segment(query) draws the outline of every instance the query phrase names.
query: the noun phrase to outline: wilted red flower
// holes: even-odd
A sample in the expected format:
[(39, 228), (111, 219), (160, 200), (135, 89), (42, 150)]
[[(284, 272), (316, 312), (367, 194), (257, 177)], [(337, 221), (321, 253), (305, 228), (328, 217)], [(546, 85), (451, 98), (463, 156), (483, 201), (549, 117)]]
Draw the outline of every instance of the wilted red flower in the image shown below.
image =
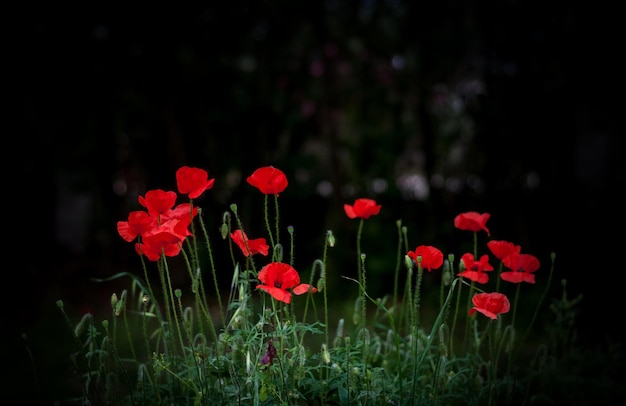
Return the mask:
[(503, 265), (511, 271), (503, 271), (500, 275), (503, 280), (514, 283), (518, 283), (525, 282), (533, 284), (535, 283), (535, 277), (534, 272), (540, 268), (540, 262), (534, 255), (515, 253), (505, 257), (502, 261)]
[(360, 198), (356, 199), (353, 205), (344, 204), (344, 210), (347, 216), (352, 219), (357, 218), (367, 219), (372, 215), (378, 215), (382, 206), (377, 204), (375, 200), (366, 198)]
[(486, 225), (487, 220), (490, 218), (490, 213), (485, 213), (481, 214), (477, 212), (470, 211), (457, 215), (454, 220), (454, 226), (459, 229), (464, 230), (476, 232), (483, 230), (490, 236), (490, 232)]
[(491, 240), (486, 244), (495, 257), (501, 260), (505, 257), (511, 254), (516, 253), (520, 253), (521, 247), (510, 242), (502, 240)]
[(492, 319), (497, 319), (498, 314), (507, 313), (510, 309), (510, 303), (508, 299), (504, 294), (496, 292), (491, 293), (481, 293), (475, 294), (472, 298), (472, 302), (474, 305), (469, 311), (469, 315), (471, 316), (477, 311)]
[(198, 198), (203, 192), (212, 188), (214, 184), (215, 178), (208, 179), (208, 172), (203, 169), (185, 166), (183, 166), (176, 171), (177, 188), (180, 194), (186, 194), (191, 199)]
[(158, 216), (170, 210), (174, 206), (177, 196), (176, 192), (170, 191), (166, 191), (159, 189), (146, 192), (145, 197), (141, 196), (138, 197), (138, 202), (147, 209), (150, 215), (154, 216)]
[(272, 166), (265, 166), (267, 167), (262, 167), (254, 171), (252, 175), (248, 176), (247, 182), (258, 189), (264, 194), (273, 194), (277, 195), (283, 191), (288, 185), (287, 177), (282, 171)]
[(478, 283), (484, 284), (488, 282), (488, 276), (485, 272), (489, 271), (493, 271), (494, 268), (490, 265), (488, 261), (489, 259), (488, 255), (482, 255), (479, 261), (475, 261), (474, 255), (470, 253), (466, 253), (460, 258), (464, 265), (464, 270), (456, 275), (459, 276), (464, 277)]
[[(409, 251), (407, 254), (414, 262), (423, 268), (427, 269), (429, 272), (433, 269), (440, 268), (443, 264), (443, 254), (440, 250), (433, 246), (428, 246), (423, 245), (416, 247), (415, 251)], [(421, 263), (418, 263), (418, 259), (421, 255)]]
[(314, 293), (318, 289), (308, 284), (300, 284), (300, 278), (298, 272), (288, 264), (280, 262), (271, 262), (263, 267), (259, 273), (257, 278), (263, 283), (256, 286), (256, 289), (264, 290), (277, 300), (289, 304), (291, 299), (291, 293), (287, 290), (290, 289), (297, 295), (305, 293), (310, 290)]
[[(266, 244), (266, 240), (263, 238), (252, 239), (248, 239), (247, 235), (242, 230), (238, 229), (231, 233), (230, 235), (232, 239), (241, 250), (246, 257), (250, 255), (259, 254), (266, 256), (268, 255), (269, 246)], [(246, 245), (246, 240), (247, 242), (247, 248)]]

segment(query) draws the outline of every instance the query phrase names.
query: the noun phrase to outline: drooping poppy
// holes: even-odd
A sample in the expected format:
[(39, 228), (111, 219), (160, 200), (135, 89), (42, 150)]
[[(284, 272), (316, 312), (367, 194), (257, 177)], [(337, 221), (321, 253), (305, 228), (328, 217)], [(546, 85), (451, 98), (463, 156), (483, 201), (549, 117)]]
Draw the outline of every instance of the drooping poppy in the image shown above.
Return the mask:
[(344, 204), (344, 210), (347, 216), (352, 219), (357, 218), (366, 219), (373, 215), (379, 214), (382, 205), (377, 204), (375, 200), (366, 198), (359, 198), (355, 200), (354, 205)]
[(271, 262), (263, 267), (259, 273), (258, 278), (262, 283), (256, 286), (256, 289), (264, 290), (277, 300), (289, 304), (291, 300), (291, 290), (294, 294), (299, 295), (311, 291), (314, 293), (318, 290), (309, 284), (301, 284), (298, 272), (288, 264), (280, 262)]
[(189, 199), (194, 199), (199, 197), (205, 191), (210, 189), (213, 187), (215, 179), (208, 179), (208, 173), (206, 170), (199, 168), (184, 166), (176, 170), (176, 175), (177, 187), (180, 194), (188, 195)]
[(492, 319), (497, 319), (499, 314), (507, 313), (510, 309), (510, 302), (506, 295), (498, 292), (494, 292), (490, 293), (481, 293), (475, 294), (472, 298), (472, 302), (474, 305), (469, 311), (470, 316), (477, 312), (479, 312)]
[(488, 274), (484, 273), (495, 269), (493, 267), (488, 261), (489, 259), (488, 255), (482, 255), (478, 261), (475, 261), (474, 255), (470, 253), (464, 253), (461, 259), (465, 269), (456, 275), (459, 276), (464, 277), (478, 283), (485, 284), (488, 282)]
[(265, 166), (267, 167), (262, 167), (254, 171), (251, 175), (247, 177), (247, 183), (259, 189), (265, 195), (273, 194), (277, 195), (285, 190), (288, 185), (288, 181), (286, 175), (279, 169), (272, 166)]
[(486, 243), (488, 247), (495, 257), (501, 260), (505, 257), (511, 254), (520, 252), (521, 248), (519, 245), (516, 245), (511, 242), (502, 240), (491, 240)]
[(454, 225), (457, 229), (476, 232), (483, 230), (490, 236), (490, 230), (486, 227), (486, 223), (491, 215), (488, 213), (482, 213), (482, 214), (472, 211), (462, 213), (456, 216), (454, 220)]
[(243, 230), (238, 229), (231, 233), (230, 235), (232, 239), (241, 250), (246, 257), (250, 255), (259, 254), (266, 256), (268, 255), (269, 246), (266, 243), (265, 238), (249, 239)]
[(534, 272), (538, 270), (540, 266), (540, 262), (535, 256), (528, 254), (515, 253), (505, 257), (502, 261), (503, 265), (511, 271), (503, 271), (500, 275), (502, 279), (508, 282), (515, 283), (527, 282), (527, 283), (535, 284), (535, 277)]
[[(427, 269), (430, 273), (432, 269), (436, 269), (440, 268), (443, 264), (443, 254), (437, 247), (431, 246), (422, 245), (417, 247), (414, 251), (409, 251), (407, 254), (413, 261), (424, 269)], [(418, 257), (421, 257), (421, 263), (418, 263)]]

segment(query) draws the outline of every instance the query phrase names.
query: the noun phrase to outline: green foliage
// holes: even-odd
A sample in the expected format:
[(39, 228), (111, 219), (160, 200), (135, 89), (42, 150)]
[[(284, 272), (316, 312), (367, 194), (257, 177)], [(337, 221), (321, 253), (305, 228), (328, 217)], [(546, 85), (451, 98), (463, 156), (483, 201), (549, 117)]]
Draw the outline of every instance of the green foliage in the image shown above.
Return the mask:
[[(231, 250), (233, 276), (226, 304), (210, 305), (204, 283), (210, 276), (198, 261), (200, 248), (212, 255), (211, 242), (200, 214), (198, 218), (206, 243), (187, 242), (182, 253), (189, 272), (189, 289), (173, 289), (167, 256), (144, 266), (145, 279), (131, 273), (119, 273), (100, 283), (127, 279), (131, 288), (111, 297), (111, 319), (97, 322), (90, 313), (73, 325), (60, 300), (58, 305), (76, 342), (76, 352), (70, 355), (81, 391), (64, 402), (82, 404), (141, 405), (405, 405), (427, 404), (450, 405), (552, 404), (567, 401), (578, 404), (583, 397), (580, 391), (569, 392), (569, 386), (580, 384), (576, 376), (585, 363), (573, 337), (578, 299), (568, 299), (563, 281), (563, 296), (549, 305), (553, 317), (544, 333), (536, 334), (532, 325), (518, 327), (508, 313), (492, 320), (480, 314), (469, 315), (465, 305), (480, 288), (452, 275), (454, 256), (446, 258), (439, 288), (434, 292), (421, 292), (422, 268), (399, 251), (395, 259), (396, 281), (404, 264), (407, 271), (400, 292), (375, 299), (367, 293), (366, 256), (360, 252), (361, 220), (357, 242), (359, 249), (358, 280), (345, 276), (334, 282), (357, 288), (353, 314), (340, 314), (328, 304), (326, 282), (330, 276), (326, 260), (328, 250), (336, 245), (332, 232), (327, 232), (321, 258), (311, 266), (311, 283), (319, 289), (296, 297), (288, 304), (252, 288), (259, 276), (252, 255), (240, 262)], [(278, 242), (279, 224), (267, 222), (267, 232), (276, 236), (271, 255), (274, 260), (283, 261), (283, 247)], [(539, 301), (514, 301), (511, 306), (525, 306), (527, 312), (544, 313), (546, 286)], [(231, 214), (226, 213), (221, 234), (225, 240), (231, 230)], [(406, 246), (406, 230), (398, 220), (399, 247)], [(611, 368), (596, 377), (610, 394), (612, 384), (599, 378), (611, 375)], [(155, 274), (149, 265), (157, 267), (160, 286), (147, 278)], [(240, 228), (242, 224), (234, 205), (231, 209)], [(548, 282), (554, 270), (553, 254)], [(614, 355), (621, 356), (620, 348), (614, 348)], [(216, 270), (208, 265), (208, 271), (214, 276)]]

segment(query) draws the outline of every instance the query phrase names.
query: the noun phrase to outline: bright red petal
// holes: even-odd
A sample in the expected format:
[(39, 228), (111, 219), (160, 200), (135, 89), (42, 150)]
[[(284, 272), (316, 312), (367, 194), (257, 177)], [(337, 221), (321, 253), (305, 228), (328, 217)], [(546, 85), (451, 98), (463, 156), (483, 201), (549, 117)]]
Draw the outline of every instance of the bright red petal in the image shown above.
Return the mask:
[(265, 285), (257, 285), (255, 289), (260, 289), (265, 291), (277, 300), (281, 301), (285, 303), (289, 304), (291, 300), (291, 294), (287, 291), (283, 289), (278, 288)]
[(308, 284), (301, 284), (293, 288), (293, 293), (297, 295), (300, 295), (309, 292), (309, 290), (313, 293), (317, 293), (317, 289), (313, 286)]

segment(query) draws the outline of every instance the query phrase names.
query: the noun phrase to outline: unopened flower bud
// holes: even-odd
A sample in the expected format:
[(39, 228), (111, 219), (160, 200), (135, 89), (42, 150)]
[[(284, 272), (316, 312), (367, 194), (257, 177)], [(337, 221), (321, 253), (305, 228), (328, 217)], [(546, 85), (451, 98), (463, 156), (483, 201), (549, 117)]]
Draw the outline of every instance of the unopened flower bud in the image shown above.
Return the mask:
[(334, 236), (331, 230), (328, 230), (327, 233), (327, 238), (328, 244), (330, 247), (334, 247), (336, 241)]
[(80, 321), (76, 326), (74, 330), (74, 332), (75, 336), (80, 337), (84, 331), (87, 324), (90, 323), (93, 317), (91, 313), (87, 313), (82, 317)]
[(358, 296), (355, 300), (354, 307), (353, 318), (353, 322), (356, 326), (360, 323), (361, 319), (361, 312), (360, 314), (361, 308), (360, 306), (361, 296)]
[(250, 353), (249, 349), (246, 353), (246, 371), (248, 375), (251, 375), (253, 370), (252, 365), (250, 354)]
[(114, 308), (115, 313), (114, 311), (116, 317), (118, 317), (124, 308), (125, 306), (127, 294), (127, 290), (123, 290), (121, 295)]
[(316, 285), (317, 291), (321, 293), (323, 291), (325, 284), (325, 278), (320, 278), (317, 283)]
[(336, 337), (342, 337), (344, 332), (344, 320), (342, 317), (338, 322), (336, 332)]
[(330, 354), (326, 346), (326, 344), (322, 344), (321, 347), (322, 355), (322, 359), (325, 364), (329, 364), (331, 360)]
[(409, 268), (409, 270), (413, 268), (414, 261), (407, 255), (405, 255), (404, 259), (405, 261), (405, 265), (408, 270)]
[(450, 263), (446, 260), (444, 263), (444, 265), (442, 273), (442, 282), (445, 286), (449, 286), (452, 278), (452, 274), (450, 270)]
[(227, 238), (228, 234), (228, 226), (226, 223), (222, 223), (221, 227), (220, 228), (220, 233), (223, 240), (224, 240)]

